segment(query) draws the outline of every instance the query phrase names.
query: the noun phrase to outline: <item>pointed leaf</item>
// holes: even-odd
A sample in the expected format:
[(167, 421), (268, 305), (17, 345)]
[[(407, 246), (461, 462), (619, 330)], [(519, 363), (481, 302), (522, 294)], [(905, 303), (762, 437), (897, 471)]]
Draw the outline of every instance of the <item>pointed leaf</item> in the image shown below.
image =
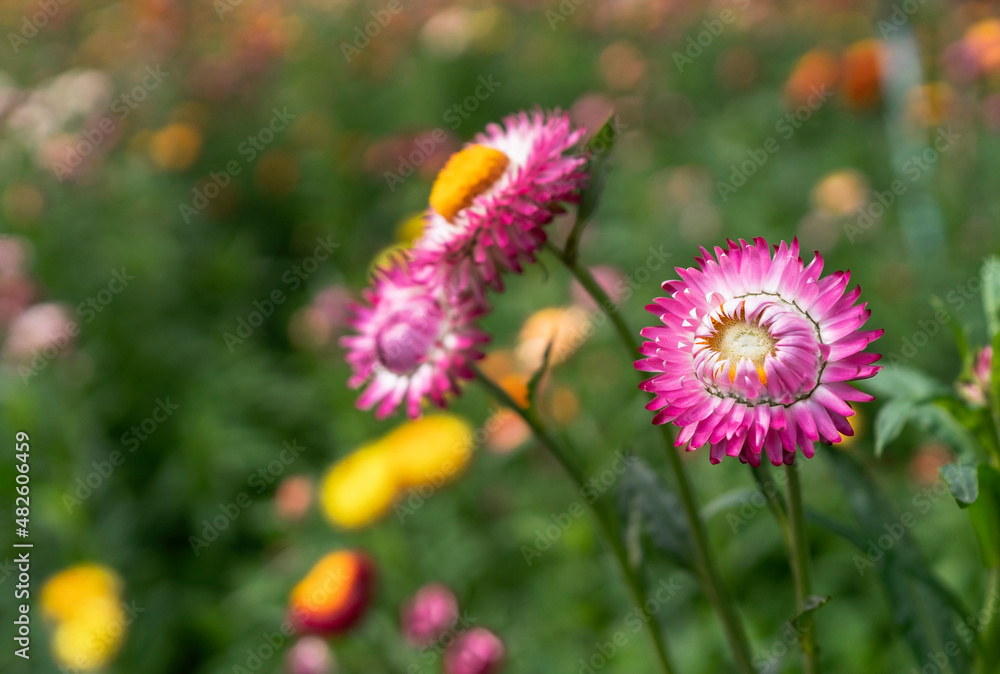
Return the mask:
[[(843, 484), (853, 511), (860, 524), (860, 531), (856, 533), (841, 525), (835, 525), (840, 531), (849, 530), (848, 537), (865, 554), (854, 556), (859, 571), (870, 567), (877, 569), (892, 611), (893, 621), (909, 645), (918, 663), (922, 664), (929, 653), (940, 653), (948, 659), (941, 665), (941, 671), (956, 674), (971, 671), (971, 656), (956, 626), (969, 615), (960, 602), (934, 575), (896, 511), (855, 459), (842, 452), (827, 452), (826, 456), (833, 466), (833, 473)], [(893, 541), (891, 547), (878, 543), (888, 532)], [(899, 535), (891, 533), (894, 524), (899, 528)], [(945, 644), (958, 646), (945, 650)]]
[(529, 380), (527, 387), (527, 392), (528, 408), (534, 407), (537, 388), (542, 378), (548, 369), (552, 351), (556, 336), (554, 335), (549, 341), (543, 354), (542, 362)]
[(915, 400), (923, 400), (950, 392), (947, 388), (936, 380), (917, 369), (900, 365), (887, 365), (874, 377), (862, 383), (862, 387), (879, 397), (888, 398), (906, 397)]
[(881, 408), (876, 416), (874, 425), (875, 445), (875, 456), (881, 456), (886, 445), (898, 438), (917, 406), (914, 400), (907, 398), (896, 398), (890, 400)]
[(673, 562), (684, 568), (693, 569), (693, 547), (690, 529), (683, 515), (683, 507), (679, 499), (640, 458), (632, 457), (623, 477), (619, 497), (619, 509), (626, 519), (631, 508), (637, 508), (647, 526), (653, 547), (663, 553)]
[(612, 114), (593, 137), (586, 143), (585, 151), (590, 155), (586, 169), (589, 174), (589, 182), (581, 194), (576, 221), (566, 241), (565, 254), (570, 261), (575, 260), (582, 231), (596, 210), (610, 169), (609, 157), (624, 125)]

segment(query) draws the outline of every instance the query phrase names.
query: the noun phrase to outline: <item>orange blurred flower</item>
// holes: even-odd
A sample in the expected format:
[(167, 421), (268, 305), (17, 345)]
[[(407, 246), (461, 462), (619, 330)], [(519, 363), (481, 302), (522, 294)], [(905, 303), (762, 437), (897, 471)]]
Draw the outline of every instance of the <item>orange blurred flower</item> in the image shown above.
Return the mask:
[(372, 560), (363, 552), (348, 550), (334, 552), (323, 557), (293, 589), (290, 594), (288, 612), (289, 619), (297, 631), (330, 635), (347, 632), (363, 618), (372, 596), (375, 577), (375, 569)]
[(172, 123), (154, 133), (149, 143), (149, 151), (151, 159), (158, 167), (168, 170), (182, 170), (188, 168), (196, 159), (200, 151), (202, 140), (201, 132), (192, 125), (184, 123)]
[(836, 56), (827, 50), (815, 49), (807, 52), (799, 59), (785, 84), (784, 93), (789, 105), (796, 106), (804, 105), (811, 99), (815, 99), (816, 91), (831, 90), (837, 86), (840, 76), (840, 68)]
[(880, 99), (880, 83), (883, 65), (882, 44), (876, 40), (868, 39), (854, 43), (846, 50), (842, 60), (843, 78), (841, 84), (841, 89), (848, 103), (856, 109), (867, 109), (877, 104)]

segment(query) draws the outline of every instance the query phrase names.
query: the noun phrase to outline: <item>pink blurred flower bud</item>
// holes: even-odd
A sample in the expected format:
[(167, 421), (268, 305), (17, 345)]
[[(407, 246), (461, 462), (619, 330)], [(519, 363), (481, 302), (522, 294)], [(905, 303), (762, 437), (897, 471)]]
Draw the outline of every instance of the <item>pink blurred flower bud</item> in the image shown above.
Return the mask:
[(52, 359), (70, 345), (73, 339), (72, 322), (67, 312), (62, 306), (52, 303), (44, 303), (32, 306), (20, 314), (11, 322), (7, 339), (3, 347), (3, 359), (9, 362), (20, 363), (29, 362), (40, 353), (47, 359)]
[(308, 636), (301, 639), (291, 648), (286, 657), (287, 674), (333, 674), (337, 668), (333, 654), (326, 641), (318, 637)]
[(504, 655), (504, 647), (499, 638), (491, 632), (483, 628), (475, 628), (459, 636), (445, 654), (444, 659), (444, 674), (494, 674), (499, 671)]
[(457, 621), (459, 614), (458, 603), (454, 595), (448, 588), (438, 584), (431, 584), (423, 587), (416, 594), (401, 610), (401, 621), (404, 638), (412, 645), (418, 647), (432, 644), (442, 637)]
[(286, 520), (293, 521), (301, 520), (305, 516), (312, 504), (313, 496), (313, 486), (311, 480), (304, 476), (290, 476), (280, 483), (275, 494), (275, 505), (278, 515)]
[(991, 346), (987, 346), (978, 353), (971, 372), (971, 381), (962, 381), (958, 383), (959, 394), (971, 405), (979, 407), (984, 406), (990, 389), (991, 381), (992, 358), (993, 354)]

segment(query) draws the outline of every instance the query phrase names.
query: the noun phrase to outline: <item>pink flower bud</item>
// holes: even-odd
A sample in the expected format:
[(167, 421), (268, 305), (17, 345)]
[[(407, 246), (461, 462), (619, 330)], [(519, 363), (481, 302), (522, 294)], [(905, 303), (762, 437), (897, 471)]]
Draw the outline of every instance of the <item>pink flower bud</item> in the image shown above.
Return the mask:
[(438, 584), (431, 584), (423, 587), (416, 594), (401, 610), (401, 621), (404, 638), (413, 646), (425, 646), (437, 641), (455, 624), (459, 615), (458, 603), (454, 595), (448, 588)]
[(491, 632), (483, 628), (474, 628), (460, 636), (445, 653), (444, 660), (444, 674), (495, 674), (499, 669), (504, 656), (504, 647), (499, 638)]
[(286, 657), (287, 670), (289, 674), (333, 674), (336, 670), (336, 663), (332, 651), (324, 640), (318, 637), (309, 636), (301, 639), (291, 648)]

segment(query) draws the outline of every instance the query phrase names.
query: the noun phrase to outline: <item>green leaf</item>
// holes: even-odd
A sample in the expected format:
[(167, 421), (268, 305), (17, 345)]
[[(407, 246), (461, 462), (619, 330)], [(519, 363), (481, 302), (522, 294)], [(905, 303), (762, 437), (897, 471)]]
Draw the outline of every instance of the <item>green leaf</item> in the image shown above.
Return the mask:
[(633, 511), (638, 512), (648, 529), (650, 540), (654, 548), (665, 554), (670, 560), (684, 568), (693, 569), (693, 547), (691, 533), (687, 522), (683, 515), (683, 507), (679, 499), (642, 460), (632, 456), (623, 478), (618, 497), (619, 509), (627, 523)]
[(1000, 567), (1000, 473), (990, 465), (984, 463), (978, 466), (978, 484), (980, 497), (967, 510), (972, 521), (973, 528), (976, 534), (984, 567), (989, 568)]
[(610, 169), (609, 157), (623, 127), (612, 113), (598, 131), (586, 144), (585, 150), (589, 157), (586, 169), (589, 174), (589, 181), (587, 187), (581, 193), (576, 221), (567, 239), (565, 247), (565, 255), (571, 261), (575, 261), (582, 231), (597, 209)]
[[(895, 509), (855, 459), (843, 452), (829, 452), (825, 455), (833, 466), (833, 473), (842, 484), (861, 530), (856, 531), (834, 522), (832, 530), (852, 541), (865, 555), (854, 555), (860, 573), (870, 567), (876, 570), (887, 597), (894, 623), (907, 642), (919, 666), (924, 663), (929, 653), (939, 653), (947, 659), (939, 671), (960, 674), (971, 671), (972, 658), (966, 647), (968, 643), (958, 632), (957, 627), (969, 614), (960, 600), (937, 579)], [(832, 522), (825, 518), (810, 514), (810, 519), (822, 527)], [(893, 540), (891, 545), (882, 544), (887, 537)]]
[(982, 284), (982, 302), (988, 330), (988, 335), (991, 341), (1000, 333), (1000, 259), (996, 256), (992, 256), (984, 260), (980, 273)]
[(879, 397), (888, 398), (896, 398), (903, 397), (915, 400), (923, 400), (948, 393), (948, 389), (938, 381), (918, 370), (907, 366), (895, 365), (887, 365), (874, 377), (866, 381), (861, 385), (866, 389)]
[(537, 389), (540, 383), (542, 378), (549, 367), (551, 354), (556, 337), (554, 336), (549, 341), (544, 352), (541, 363), (530, 379), (527, 386), (527, 398), (529, 408), (534, 407)]
[(979, 494), (979, 482), (977, 466), (957, 463), (950, 463), (941, 467), (940, 472), (941, 476), (950, 487), (951, 493), (962, 509), (976, 502)]
[(756, 488), (746, 487), (731, 490), (719, 496), (708, 503), (702, 509), (702, 515), (705, 520), (709, 520), (722, 513), (728, 510), (745, 504), (759, 492)]
[(938, 401), (921, 405), (917, 408), (911, 418), (920, 429), (935, 436), (947, 444), (963, 458), (971, 462), (977, 462), (981, 456), (982, 448), (978, 441), (965, 425), (955, 418), (947, 406), (952, 398), (944, 398)]
[(790, 621), (797, 631), (801, 631), (803, 618), (811, 615), (831, 601), (831, 596), (811, 595), (805, 599), (803, 609)]
[(886, 445), (898, 438), (917, 406), (914, 400), (907, 398), (896, 398), (891, 400), (881, 408), (876, 416), (874, 424), (875, 448), (875, 456), (881, 456)]

